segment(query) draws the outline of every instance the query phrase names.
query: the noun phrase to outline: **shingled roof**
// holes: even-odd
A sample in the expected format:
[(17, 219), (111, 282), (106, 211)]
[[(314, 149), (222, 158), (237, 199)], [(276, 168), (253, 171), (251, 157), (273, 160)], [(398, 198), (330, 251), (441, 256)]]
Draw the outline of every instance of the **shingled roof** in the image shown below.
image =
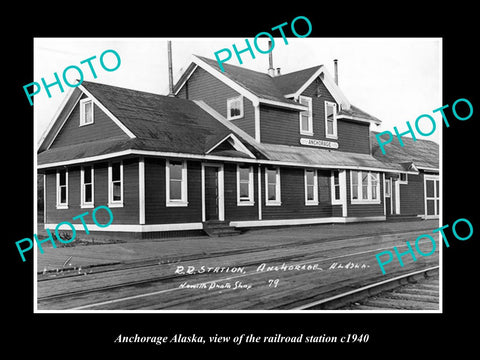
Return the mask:
[[(384, 146), (385, 154), (383, 154), (379, 146), (376, 136), (380, 132), (371, 132), (372, 155), (377, 159), (383, 162), (402, 164), (407, 170), (412, 164), (419, 169), (439, 170), (439, 145), (435, 142), (428, 140), (418, 139), (415, 141), (409, 137), (402, 137), (403, 148), (395, 137), (392, 141)], [(386, 134), (381, 136), (381, 139), (388, 140), (388, 135)]]
[[(79, 144), (45, 150), (40, 147), (37, 159), (39, 165), (55, 162), (65, 161), (107, 154), (132, 149), (193, 154), (204, 154), (214, 145), (231, 133), (231, 130), (221, 124), (213, 117), (192, 101), (173, 97), (165, 96), (113, 86), (84, 81), (81, 86), (116, 117), (135, 137), (129, 139), (114, 137), (109, 137), (105, 133), (105, 139)], [(255, 151), (251, 146), (249, 150)]]

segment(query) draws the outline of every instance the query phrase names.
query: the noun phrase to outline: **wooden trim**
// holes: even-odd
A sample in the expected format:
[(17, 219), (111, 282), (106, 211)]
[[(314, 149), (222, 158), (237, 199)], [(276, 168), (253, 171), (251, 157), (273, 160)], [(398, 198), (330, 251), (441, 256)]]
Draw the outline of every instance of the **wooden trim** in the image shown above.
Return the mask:
[(143, 225), (144, 223), (145, 225), (145, 163), (144, 158), (142, 155), (139, 159), (139, 166), (138, 168), (139, 172), (138, 177), (139, 175), (139, 223)]
[[(385, 172), (395, 173), (406, 172), (402, 170), (390, 169), (386, 168), (366, 167), (351, 165), (353, 166), (331, 165), (317, 165), (289, 162), (269, 160), (253, 159), (230, 157), (225, 157), (213, 155), (206, 155), (182, 153), (167, 152), (143, 150), (131, 149), (103, 155), (93, 156), (85, 158), (69, 160), (39, 165), (37, 165), (37, 169), (43, 169), (76, 164), (80, 164), (88, 162), (105, 160), (128, 155), (135, 155), (154, 156), (187, 159), (206, 160), (230, 162), (252, 163), (276, 166), (301, 167), (304, 168), (330, 169), (335, 168), (340, 169), (364, 171)], [(407, 172), (407, 173), (418, 174), (415, 172)]]
[(170, 160), (166, 158), (165, 167), (165, 192), (166, 190), (165, 199), (165, 207), (188, 207), (188, 177), (187, 160), (174, 160), (182, 162), (182, 169), (181, 174), (182, 172), (181, 191), (181, 200), (170, 200)]
[(382, 221), (386, 220), (386, 216), (382, 215), (380, 216), (358, 217), (336, 217), (314, 218), (288, 219), (263, 220), (241, 221), (231, 221), (229, 226), (240, 227), (259, 227), (263, 226), (304, 225), (317, 224), (338, 223), (342, 223), (374, 221)]
[[(200, 222), (195, 222), (193, 223), (185, 223), (163, 224), (150, 224), (146, 225), (138, 224), (112, 224), (107, 227), (100, 227), (95, 224), (86, 224), (89, 231), (116, 232), (140, 232), (163, 231), (170, 231), (193, 230), (199, 230), (203, 229), (203, 224)], [(76, 230), (84, 231), (84, 224), (72, 224), (75, 229)], [(45, 224), (44, 227), (46, 229), (55, 229), (58, 224)], [(66, 229), (70, 229), (69, 225)]]

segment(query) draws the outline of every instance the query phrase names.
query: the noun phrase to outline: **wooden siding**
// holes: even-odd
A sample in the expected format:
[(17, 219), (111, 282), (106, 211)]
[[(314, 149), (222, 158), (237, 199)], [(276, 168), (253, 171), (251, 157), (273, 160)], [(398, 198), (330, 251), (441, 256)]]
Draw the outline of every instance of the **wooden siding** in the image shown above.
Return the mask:
[(319, 204), (315, 205), (305, 206), (304, 168), (293, 168), (281, 167), (280, 171), (281, 197), (281, 206), (266, 206), (265, 201), (265, 169), (262, 167), (262, 211), (264, 220), (281, 219), (294, 219), (328, 217), (332, 216), (331, 194), (330, 187), (330, 171), (324, 171), (318, 170), (318, 194)]
[(188, 206), (184, 207), (166, 207), (166, 180), (165, 169), (166, 159), (145, 158), (145, 224), (161, 224), (178, 223), (201, 222), (202, 218), (201, 193), (201, 162), (187, 161), (187, 194)]
[(423, 174), (416, 175), (412, 174), (408, 174), (408, 184), (400, 184), (400, 214), (405, 215), (422, 215), (425, 213), (424, 204), (424, 178)]
[(380, 216), (384, 216), (383, 191), (383, 177), (382, 173), (379, 174), (380, 178), (379, 184), (380, 186), (380, 204), (352, 204), (351, 199), (351, 178), (350, 171), (347, 171), (346, 178), (347, 176), (347, 217), (357, 217)]
[(300, 144), (300, 138), (307, 138), (337, 142), (339, 145), (338, 151), (342, 151), (360, 153), (370, 153), (370, 143), (369, 124), (359, 123), (341, 119), (337, 120), (337, 131), (338, 139), (330, 139), (325, 136), (325, 101), (335, 102), (334, 98), (329, 92), (322, 81), (318, 80), (311, 83), (301, 95), (312, 98), (313, 134), (312, 136), (300, 134), (300, 125), (299, 112), (286, 109), (282, 109), (264, 105), (260, 105), (260, 125), (261, 141), (267, 143), (282, 144), (296, 146), (305, 146)]
[[(80, 102), (78, 102), (60, 131), (52, 144), (51, 148), (55, 148), (83, 143), (92, 141), (105, 139), (107, 137), (123, 137), (128, 140), (129, 138), (103, 111), (94, 104), (94, 122), (95, 123), (83, 126), (79, 126), (80, 120)], [(87, 98), (84, 94), (81, 98)]]
[[(72, 222), (72, 218), (86, 212), (92, 214), (93, 208), (81, 208), (80, 203), (80, 166), (68, 167), (68, 209), (56, 209), (56, 170), (48, 170), (46, 173), (46, 223), (55, 224), (65, 221), (71, 222), (77, 224), (81, 224), (81, 220), (79, 219)], [(123, 159), (123, 207), (114, 207), (110, 208), (113, 214), (113, 220), (112, 224), (138, 224), (139, 219), (138, 168), (138, 159)], [(108, 163), (104, 162), (94, 164), (94, 207), (103, 205), (108, 207)], [(108, 212), (100, 211), (96, 213), (97, 221), (102, 224), (108, 222), (109, 218)], [(93, 224), (93, 220), (90, 214), (84, 218), (87, 224)]]
[(237, 164), (226, 163), (224, 166), (224, 180), (225, 212), (225, 220), (230, 221), (253, 220), (258, 220), (258, 169), (257, 165), (253, 165), (253, 178), (254, 198), (253, 196), (254, 205), (250, 206), (237, 206)]
[[(227, 100), (240, 94), (198, 66), (197, 68), (176, 96), (193, 100), (202, 100), (211, 107), (227, 119)], [(253, 137), (255, 136), (255, 125), (254, 108), (251, 101), (244, 97), (243, 99), (244, 109), (244, 116), (240, 119), (232, 120), (233, 123)]]

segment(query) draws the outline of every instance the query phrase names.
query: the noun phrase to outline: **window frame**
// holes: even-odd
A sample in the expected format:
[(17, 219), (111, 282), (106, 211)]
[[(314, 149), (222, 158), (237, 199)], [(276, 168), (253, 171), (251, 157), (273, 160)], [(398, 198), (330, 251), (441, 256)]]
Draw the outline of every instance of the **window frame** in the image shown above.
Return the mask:
[[(187, 160), (166, 160), (165, 167), (165, 178), (166, 200), (166, 207), (188, 207), (188, 191), (187, 164)], [(181, 186), (181, 199), (170, 199), (170, 167), (172, 162), (181, 162), (182, 164), (181, 175), (182, 173)]]
[[(280, 171), (280, 167), (276, 167), (270, 168), (266, 167), (265, 170), (265, 202), (266, 206), (281, 206), (281, 188)], [(276, 183), (275, 181), (276, 188), (275, 186), (275, 200), (269, 200), (269, 195), (268, 184), (269, 186), (268, 177), (268, 172), (273, 171), (274, 169), (276, 173), (275, 176)]]
[[(332, 205), (337, 204), (335, 205), (342, 204), (343, 204), (342, 193), (340, 179), (340, 171), (338, 170), (332, 170), (331, 173), (331, 201)], [(336, 194), (335, 190), (336, 186), (338, 186), (339, 192), (339, 197), (337, 200), (335, 195)], [(337, 172), (338, 176), (338, 185), (335, 184), (335, 172)]]
[[(227, 99), (227, 120), (233, 120), (243, 118), (244, 114), (244, 105), (243, 98), (242, 94), (237, 96), (233, 97)], [(230, 113), (231, 113), (232, 103), (236, 101), (240, 101), (240, 114), (238, 115), (231, 116)]]
[(298, 102), (303, 105), (306, 105), (301, 103), (302, 100), (306, 100), (308, 103), (307, 105), (309, 109), (308, 110), (308, 129), (306, 130), (302, 129), (302, 114), (306, 112), (307, 111), (303, 111), (299, 112), (299, 122), (300, 134), (303, 135), (313, 135), (313, 102), (311, 97), (300, 95), (298, 98)]
[[(68, 169), (57, 169), (56, 174), (56, 208), (59, 209), (68, 209), (68, 198), (69, 200), (68, 191), (68, 177), (69, 179), (68, 173), (69, 173)], [(61, 171), (65, 171), (65, 185), (60, 185), (60, 173)], [(61, 201), (61, 188), (65, 186), (65, 201), (63, 204)]]
[[(93, 208), (94, 206), (94, 166), (92, 165), (85, 165), (81, 167), (80, 186), (81, 192), (80, 196), (81, 204), (81, 208)], [(92, 189), (91, 190), (91, 200), (92, 201), (88, 202), (85, 200), (86, 190), (86, 185), (87, 185), (90, 184)], [(87, 184), (85, 182), (85, 168), (87, 168), (88, 167), (92, 168), (90, 170), (91, 182)]]
[[(350, 170), (350, 199), (352, 204), (381, 204), (381, 198), (380, 196), (381, 192), (380, 173), (372, 171)], [(367, 174), (367, 197), (363, 199), (363, 181), (362, 183), (363, 174)], [(357, 185), (356, 183), (358, 199), (353, 199), (354, 181), (354, 173), (357, 173)], [(377, 185), (375, 194), (376, 198), (374, 199), (372, 194), (373, 190), (372, 179), (373, 176), (375, 176)]]
[[(237, 164), (237, 206), (253, 206), (255, 202), (254, 199), (254, 175), (253, 166), (251, 165), (243, 165)], [(240, 195), (240, 187), (241, 183), (240, 174), (240, 169), (243, 168), (248, 168), (249, 170), (248, 183), (248, 189), (249, 195), (247, 199), (242, 199)]]
[[(80, 127), (90, 125), (94, 123), (94, 105), (93, 100), (89, 98), (85, 98), (80, 100), (80, 120), (79, 125)], [(87, 103), (91, 103), (91, 114), (92, 112), (91, 118), (91, 122), (86, 122), (86, 113), (85, 109)]]
[[(399, 173), (399, 179), (398, 177), (399, 184), (408, 184), (408, 173), (404, 172), (400, 172), (402, 173)], [(406, 176), (405, 177), (402, 181), (402, 175)]]
[[(325, 137), (331, 139), (338, 139), (337, 122), (338, 124), (337, 117), (337, 105), (335, 102), (325, 101), (324, 104), (324, 114), (325, 120), (324, 118), (325, 124)], [(333, 134), (329, 134), (328, 131), (328, 126), (327, 107), (329, 106), (333, 106)]]
[[(318, 173), (317, 169), (304, 169), (304, 181), (305, 201), (305, 205), (308, 206), (314, 206), (319, 204), (318, 182)], [(308, 199), (308, 186), (312, 186), (313, 185), (313, 199)], [(308, 172), (313, 172), (313, 184), (309, 184), (308, 183), (308, 178), (307, 173), (310, 173)]]
[[(123, 165), (123, 160), (113, 161), (109, 162), (108, 171), (108, 207), (124, 207), (123, 199), (124, 201), (124, 188)], [(113, 165), (118, 163), (120, 164), (120, 180), (115, 180), (120, 182), (120, 194), (121, 200), (113, 200), (113, 188), (114, 190), (113, 183)]]

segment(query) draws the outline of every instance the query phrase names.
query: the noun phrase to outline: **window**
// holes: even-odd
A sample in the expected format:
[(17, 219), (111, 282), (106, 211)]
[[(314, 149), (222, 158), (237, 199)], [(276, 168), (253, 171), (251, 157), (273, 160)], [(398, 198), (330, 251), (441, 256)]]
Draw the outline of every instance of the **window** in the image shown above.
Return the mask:
[(300, 112), (300, 134), (305, 135), (313, 135), (313, 126), (312, 105), (312, 101), (311, 97), (299, 96), (299, 102), (300, 104), (308, 106), (308, 110)]
[(93, 101), (90, 99), (84, 99), (80, 101), (80, 126), (88, 125), (93, 123), (94, 121), (93, 106)]
[(408, 184), (408, 174), (406, 173), (400, 173), (399, 178), (399, 183), (404, 184)]
[(94, 175), (93, 166), (83, 166), (81, 172), (81, 208), (93, 208), (94, 198)]
[(340, 203), (341, 199), (340, 184), (339, 171), (337, 170), (333, 170), (332, 173), (332, 179), (331, 183), (332, 191), (332, 204), (339, 203)]
[(57, 171), (56, 177), (57, 189), (56, 194), (57, 192), (57, 201), (56, 199), (57, 204), (56, 205), (57, 209), (67, 209), (68, 207), (68, 172), (66, 169), (62, 169)]
[(237, 206), (249, 206), (254, 205), (253, 174), (253, 166), (247, 166), (237, 165)]
[(280, 194), (280, 168), (265, 168), (266, 198), (266, 205), (278, 206), (281, 205)]
[(311, 170), (305, 169), (305, 205), (318, 205), (318, 182), (317, 171), (315, 170)]
[(109, 180), (109, 196), (108, 207), (123, 207), (123, 162), (114, 162), (109, 165), (109, 170), (108, 174)]
[(385, 180), (385, 196), (387, 197), (391, 197), (391, 180), (390, 178)]
[(237, 97), (231, 98), (227, 100), (227, 119), (230, 120), (238, 119), (243, 117), (243, 96), (239, 96)]
[(336, 104), (331, 102), (325, 101), (325, 121), (326, 137), (329, 138), (337, 138), (337, 129), (336, 108)]
[(352, 203), (380, 203), (380, 194), (379, 177), (379, 173), (364, 171), (351, 171), (351, 197)]
[(188, 206), (187, 195), (187, 166), (186, 161), (170, 161), (166, 160), (166, 206)]

